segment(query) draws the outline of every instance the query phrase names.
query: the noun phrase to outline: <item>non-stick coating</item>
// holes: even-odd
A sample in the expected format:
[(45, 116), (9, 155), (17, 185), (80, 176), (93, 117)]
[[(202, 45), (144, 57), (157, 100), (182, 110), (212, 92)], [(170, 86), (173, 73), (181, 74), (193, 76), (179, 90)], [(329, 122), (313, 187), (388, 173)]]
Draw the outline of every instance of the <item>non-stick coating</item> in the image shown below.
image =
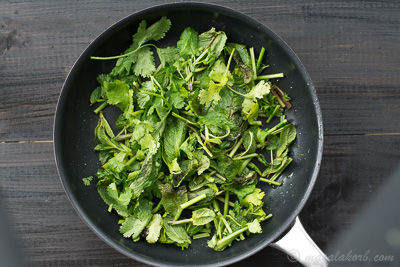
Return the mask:
[[(292, 50), (275, 34), (262, 24), (238, 12), (225, 8), (208, 4), (190, 3), (180, 3), (154, 7), (134, 14), (120, 21), (108, 29), (92, 42), (76, 62), (67, 78), (59, 98), (54, 125), (54, 146), (57, 166), (61, 180), (67, 194), (78, 213), (94, 232), (115, 249), (141, 262), (156, 265), (226, 265), (243, 259), (255, 253), (269, 244), (285, 231), (303, 207), (316, 179), (322, 155), (322, 118), (315, 90), (309, 76), (304, 67)], [(89, 95), (97, 87), (96, 78), (99, 73), (109, 73), (116, 61), (100, 61), (90, 60), (90, 55), (103, 56), (118, 55), (129, 46), (140, 21), (144, 19), (150, 24), (158, 20), (162, 16), (167, 16), (172, 22), (172, 27), (163, 40), (158, 43), (159, 47), (163, 47), (175, 45), (183, 29), (190, 26), (200, 32), (207, 31), (212, 27), (226, 32), (229, 42), (241, 43), (260, 51), (261, 47), (265, 47), (269, 68), (268, 73), (284, 72), (286, 77), (279, 82), (279, 86), (290, 94), (294, 108), (286, 113), (288, 120), (297, 126), (298, 135), (290, 153), (293, 161), (280, 180), (284, 184), (275, 189), (265, 183), (261, 186), (266, 191), (265, 204), (265, 211), (273, 214), (273, 218), (263, 224), (263, 233), (249, 236), (245, 241), (237, 242), (223, 252), (216, 252), (207, 247), (206, 239), (194, 240), (189, 249), (183, 250), (173, 245), (157, 244), (149, 244), (144, 240), (137, 242), (122, 237), (118, 230), (118, 216), (107, 211), (107, 206), (99, 196), (94, 183), (88, 187), (83, 184), (82, 178), (93, 175), (100, 166), (98, 162), (98, 154), (94, 152), (94, 129), (97, 124), (98, 116), (93, 113), (93, 107), (89, 107)], [(105, 117), (111, 122), (119, 115), (118, 109), (106, 108)]]

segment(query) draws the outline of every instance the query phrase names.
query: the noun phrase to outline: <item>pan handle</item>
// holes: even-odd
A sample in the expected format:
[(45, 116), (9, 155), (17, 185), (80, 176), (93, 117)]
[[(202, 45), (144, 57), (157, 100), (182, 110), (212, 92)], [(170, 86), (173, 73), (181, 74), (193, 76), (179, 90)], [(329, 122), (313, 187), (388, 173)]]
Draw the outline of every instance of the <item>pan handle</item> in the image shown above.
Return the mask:
[(324, 267), (328, 266), (329, 260), (328, 258), (318, 247), (307, 233), (301, 223), (298, 217), (296, 217), (294, 224), (290, 230), (280, 239), (275, 242), (269, 245), (288, 254), (288, 259), (293, 262), (297, 261), (305, 266), (310, 267)]

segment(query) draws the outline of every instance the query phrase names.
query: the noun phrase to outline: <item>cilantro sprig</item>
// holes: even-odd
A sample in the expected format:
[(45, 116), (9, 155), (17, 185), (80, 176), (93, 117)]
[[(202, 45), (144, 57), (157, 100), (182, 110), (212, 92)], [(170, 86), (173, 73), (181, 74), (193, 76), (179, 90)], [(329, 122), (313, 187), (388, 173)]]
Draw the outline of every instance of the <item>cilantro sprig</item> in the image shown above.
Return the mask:
[[(149, 26), (143, 20), (133, 36), (132, 45), (119, 55), (106, 57), (92, 56), (92, 60), (116, 60), (114, 69), (109, 74), (100, 74), (97, 79), (99, 85), (90, 96), (90, 102), (100, 119), (94, 133), (95, 149), (103, 166), (97, 171), (97, 191), (108, 207), (108, 212), (115, 212), (121, 217), (119, 233), (135, 242), (143, 238), (150, 243), (157, 242), (175, 244), (183, 249), (188, 247), (194, 239), (211, 237), (208, 242), (209, 247), (221, 252), (234, 242), (245, 239), (246, 235), (261, 233), (263, 222), (273, 217), (263, 209), (265, 194), (258, 185), (262, 183), (280, 187), (279, 177), (292, 161), (288, 151), (296, 136), (296, 127), (285, 118), (284, 111), (291, 108), (290, 97), (276, 85), (276, 78), (284, 77), (283, 73), (263, 74), (268, 68), (264, 63), (265, 47), (256, 58), (255, 48), (247, 48), (244, 44), (230, 43), (225, 33), (212, 28), (202, 34), (189, 27), (183, 31), (176, 46), (158, 47), (157, 42), (164, 37), (171, 27), (171, 22), (166, 16)], [(107, 109), (110, 105), (121, 109), (121, 114), (112, 125), (107, 120)], [(83, 178), (83, 184), (90, 186), (93, 176)]]

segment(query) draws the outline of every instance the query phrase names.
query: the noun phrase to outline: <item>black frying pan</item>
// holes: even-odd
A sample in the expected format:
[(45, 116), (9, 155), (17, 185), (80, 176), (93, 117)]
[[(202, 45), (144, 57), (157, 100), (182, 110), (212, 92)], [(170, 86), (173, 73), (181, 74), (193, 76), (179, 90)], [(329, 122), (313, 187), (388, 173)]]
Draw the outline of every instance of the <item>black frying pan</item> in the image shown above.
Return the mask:
[[(60, 95), (56, 112), (54, 128), (54, 146), (57, 166), (61, 180), (67, 194), (78, 213), (91, 229), (107, 243), (122, 253), (142, 262), (155, 265), (226, 265), (243, 259), (257, 252), (278, 238), (291, 224), (304, 206), (316, 180), (321, 160), (323, 136), (321, 112), (314, 87), (306, 70), (296, 55), (276, 34), (260, 23), (238, 12), (215, 5), (195, 3), (174, 3), (150, 8), (136, 13), (121, 20), (109, 28), (93, 41), (77, 60), (66, 80)], [(118, 215), (107, 212), (107, 206), (99, 196), (94, 183), (88, 188), (83, 183), (81, 178), (93, 175), (99, 167), (98, 156), (93, 150), (94, 129), (98, 121), (98, 116), (93, 113), (93, 108), (89, 106), (89, 95), (97, 87), (96, 78), (98, 74), (110, 72), (116, 61), (100, 61), (90, 60), (90, 55), (103, 56), (118, 55), (129, 46), (140, 21), (144, 19), (150, 24), (158, 20), (162, 16), (167, 16), (172, 22), (172, 27), (163, 40), (158, 43), (159, 47), (175, 45), (182, 31), (189, 26), (194, 28), (199, 32), (207, 31), (212, 27), (226, 32), (229, 42), (241, 43), (260, 51), (261, 47), (266, 47), (269, 73), (284, 72), (286, 77), (279, 82), (279, 86), (290, 94), (294, 108), (286, 113), (288, 120), (296, 125), (298, 134), (290, 152), (293, 162), (280, 179), (283, 185), (275, 189), (266, 184), (262, 186), (266, 193), (264, 208), (275, 216), (263, 224), (263, 233), (250, 235), (245, 241), (237, 242), (222, 252), (216, 252), (207, 247), (206, 239), (194, 240), (190, 248), (183, 251), (178, 247), (164, 244), (149, 244), (145, 241), (133, 242), (122, 237), (118, 230)], [(110, 122), (120, 114), (117, 109), (106, 108), (105, 113)]]

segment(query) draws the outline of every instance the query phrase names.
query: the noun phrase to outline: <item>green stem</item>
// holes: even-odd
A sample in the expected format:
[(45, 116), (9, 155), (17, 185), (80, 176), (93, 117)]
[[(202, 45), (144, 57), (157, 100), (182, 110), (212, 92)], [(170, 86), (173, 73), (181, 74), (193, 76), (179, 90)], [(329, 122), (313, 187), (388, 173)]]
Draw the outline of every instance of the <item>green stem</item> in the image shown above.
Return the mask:
[(267, 122), (268, 123), (271, 121), (275, 114), (278, 110), (280, 107), (278, 104), (274, 109), (270, 116), (268, 117)]
[(156, 207), (152, 210), (152, 213), (155, 214), (156, 213), (163, 207), (162, 202), (161, 200), (160, 200)]
[(207, 69), (208, 67), (209, 66), (205, 66), (203, 67), (197, 68), (193, 71), (196, 72), (200, 72)]
[(249, 158), (245, 160), (240, 167), (238, 171), (239, 176), (250, 162), (252, 159), (253, 158)]
[(138, 92), (145, 94), (153, 96), (158, 97), (164, 100), (168, 107), (168, 109), (170, 109), (171, 111), (172, 107), (165, 97), (162, 96), (156, 93), (145, 91), (141, 90)]
[(233, 48), (229, 58), (228, 61), (226, 69), (224, 75), (226, 77), (229, 70), (229, 69), (233, 55), (235, 51), (235, 48)]
[(218, 204), (215, 199), (213, 202), (213, 207), (216, 213), (220, 212), (220, 209)]
[(233, 158), (234, 162), (236, 160), (251, 159), (250, 158), (258, 157), (258, 154), (256, 153), (251, 153), (253, 154), (249, 154), (244, 156)]
[(259, 180), (264, 182), (268, 182), (267, 183), (279, 186), (282, 184), (279, 182), (273, 181), (268, 179), (262, 178), (259, 179)]
[(249, 49), (251, 59), (252, 67), (253, 76), (253, 80), (256, 80), (257, 78), (257, 72), (255, 60), (254, 47), (250, 48)]
[(146, 44), (141, 46), (140, 46), (136, 49), (135, 50), (125, 54), (117, 56), (105, 57), (98, 57), (92, 56), (91, 59), (100, 60), (108, 60), (117, 59), (129, 56), (129, 55), (133, 54), (139, 50), (144, 47), (151, 46), (157, 47), (153, 44)]
[(231, 228), (226, 220), (219, 211), (218, 214), (218, 215), (220, 219), (223, 223), (227, 229), (229, 233), (232, 233), (233, 232)]
[(173, 225), (177, 225), (186, 223), (193, 222), (193, 218), (188, 218), (190, 219), (177, 220), (179, 221), (174, 220), (168, 221), (168, 224)]
[(248, 97), (246, 95), (238, 92), (233, 89), (228, 85), (226, 85), (228, 88), (229, 89), (233, 92), (241, 96), (246, 97)]
[(107, 102), (103, 102), (98, 108), (94, 110), (94, 113), (97, 114), (105, 108), (108, 104)]
[(163, 91), (161, 86), (156, 79), (152, 76), (150, 76), (152, 82), (156, 84), (157, 86), (161, 91), (162, 92)]
[(234, 232), (229, 235), (228, 235), (221, 239), (216, 243), (216, 246), (220, 248), (224, 248), (225, 246), (229, 244), (230, 241), (234, 239), (242, 233), (243, 233), (248, 230), (248, 226), (245, 227)]
[(284, 77), (284, 73), (275, 73), (277, 74), (272, 74), (259, 76), (255, 79), (257, 80), (273, 79), (276, 78), (282, 78)]
[(285, 165), (269, 179), (272, 181), (276, 180), (287, 166), (292, 162), (292, 158), (289, 157), (285, 163), (281, 163)]
[(174, 112), (171, 113), (172, 115), (173, 116), (186, 122), (193, 125), (198, 126), (198, 123), (193, 122), (181, 116)]
[(241, 157), (243, 156), (249, 151), (251, 147), (253, 142), (253, 138), (254, 136), (253, 132), (249, 131), (250, 137), (251, 138), (250, 141), (248, 148), (242, 153), (237, 157)]
[(228, 214), (229, 208), (229, 191), (227, 191), (225, 192), (224, 207), (224, 211), (223, 215), (226, 216)]
[[(222, 203), (225, 203), (225, 199), (222, 197), (219, 196), (215, 198)], [(235, 206), (234, 202), (230, 201), (228, 203), (229, 206), (234, 207)]]
[(135, 156), (134, 156), (124, 165), (128, 166), (132, 164), (137, 158), (136, 154)]
[(207, 54), (208, 50), (206, 48), (201, 55), (195, 60), (194, 65), (194, 66), (198, 64), (201, 59)]
[(287, 120), (286, 119), (282, 121), (272, 128), (267, 131), (267, 135), (269, 135), (275, 131), (281, 128), (287, 124)]
[(132, 137), (132, 133), (128, 133), (130, 134), (126, 134), (118, 136), (115, 140), (117, 141), (121, 141), (129, 139)]
[(259, 70), (265, 51), (265, 49), (263, 46), (260, 52), (260, 54), (258, 58), (256, 69)]
[(206, 194), (204, 193), (200, 195), (180, 205), (181, 208), (184, 209), (202, 200), (206, 198)]
[(193, 239), (198, 239), (208, 237), (210, 236), (210, 233), (203, 233), (199, 234), (193, 235)]
[(216, 139), (222, 139), (228, 136), (229, 136), (230, 132), (230, 128), (229, 126), (225, 126), (227, 127), (227, 133), (225, 135), (221, 136), (215, 136), (209, 133), (209, 137), (210, 136)]
[(243, 142), (243, 138), (241, 138), (238, 142), (233, 148), (229, 155), (229, 157), (230, 157), (232, 158), (236, 152)]

